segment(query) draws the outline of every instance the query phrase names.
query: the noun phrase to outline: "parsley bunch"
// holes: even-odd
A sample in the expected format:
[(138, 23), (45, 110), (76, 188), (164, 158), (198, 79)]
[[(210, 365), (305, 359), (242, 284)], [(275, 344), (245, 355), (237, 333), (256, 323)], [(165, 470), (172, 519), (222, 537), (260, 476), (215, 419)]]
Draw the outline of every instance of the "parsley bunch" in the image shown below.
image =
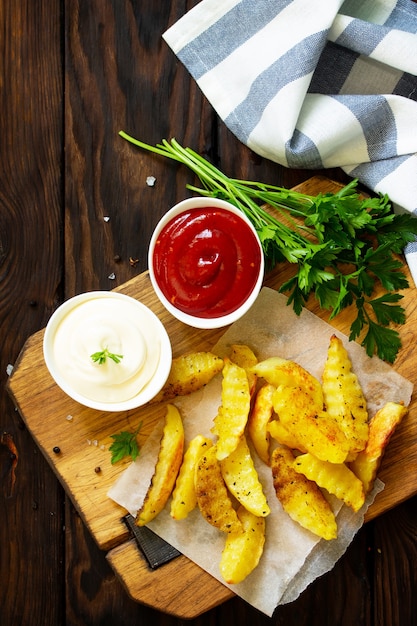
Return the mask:
[[(357, 180), (353, 180), (337, 192), (312, 196), (272, 185), (229, 178), (211, 163), (190, 149), (182, 147), (175, 139), (152, 146), (133, 138), (122, 131), (120, 135), (138, 147), (182, 163), (191, 169), (201, 181), (202, 189), (188, 184), (187, 188), (201, 195), (225, 199), (239, 208), (252, 222), (262, 243), (266, 264), (269, 269), (284, 261), (296, 265), (296, 273), (280, 287), (279, 291), (288, 293), (288, 301), (298, 315), (311, 293), (315, 296), (321, 308), (330, 310), (330, 320), (348, 306), (356, 306), (356, 316), (351, 325), (349, 339), (353, 340), (362, 335), (362, 344), (370, 357), (375, 354), (389, 362), (394, 362), (401, 344), (398, 332), (390, 324), (404, 324), (406, 312), (399, 303), (403, 296), (397, 292), (409, 286), (402, 269), (404, 264), (395, 255), (402, 253), (405, 244), (415, 239), (417, 232), (417, 220), (409, 214), (394, 214), (386, 194), (365, 200), (357, 191)], [(281, 212), (283, 220), (269, 213), (263, 206), (268, 205)], [(376, 283), (381, 284), (385, 292), (382, 296), (374, 297)]]

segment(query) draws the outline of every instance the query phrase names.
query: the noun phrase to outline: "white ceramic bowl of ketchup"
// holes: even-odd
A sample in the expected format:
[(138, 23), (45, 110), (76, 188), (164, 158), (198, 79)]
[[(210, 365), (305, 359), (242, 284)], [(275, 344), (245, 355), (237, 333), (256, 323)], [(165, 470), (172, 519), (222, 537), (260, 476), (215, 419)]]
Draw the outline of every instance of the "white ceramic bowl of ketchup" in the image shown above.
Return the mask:
[(175, 318), (192, 327), (203, 329), (212, 329), (227, 326), (242, 317), (251, 307), (259, 294), (264, 276), (264, 256), (259, 238), (254, 227), (242, 211), (224, 200), (204, 197), (193, 197), (180, 202), (170, 209), (161, 219), (154, 230), (149, 246), (148, 263), (151, 282), (160, 301)]

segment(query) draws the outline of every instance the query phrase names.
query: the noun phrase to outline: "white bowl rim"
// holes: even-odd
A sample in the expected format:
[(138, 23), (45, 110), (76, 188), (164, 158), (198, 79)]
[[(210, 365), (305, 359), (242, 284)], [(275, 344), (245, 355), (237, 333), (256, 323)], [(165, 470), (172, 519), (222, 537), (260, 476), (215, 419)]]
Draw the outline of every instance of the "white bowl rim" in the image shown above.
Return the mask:
[[(240, 209), (229, 202), (218, 198), (213, 198), (206, 196), (195, 196), (183, 200), (176, 204), (163, 215), (154, 229), (150, 242), (148, 252), (148, 267), (150, 279), (155, 292), (164, 307), (178, 320), (192, 327), (200, 329), (214, 329), (226, 326), (240, 319), (253, 305), (259, 294), (264, 278), (265, 261), (262, 246), (257, 233), (252, 223)], [(249, 226), (256, 238), (260, 251), (260, 265), (258, 277), (252, 292), (242, 305), (227, 315), (215, 318), (197, 317), (181, 311), (172, 305), (163, 293), (158, 284), (153, 267), (153, 252), (156, 241), (161, 231), (172, 218), (188, 210), (199, 207), (216, 208), (225, 208), (239, 217)]]
[[(84, 406), (97, 410), (109, 412), (119, 412), (138, 408), (151, 400), (161, 389), (165, 383), (170, 372), (172, 361), (172, 349), (169, 336), (163, 324), (156, 314), (139, 300), (126, 294), (114, 291), (97, 290), (83, 293), (73, 296), (61, 304), (50, 317), (45, 329), (43, 341), (43, 354), (45, 363), (49, 372), (56, 383), (69, 397)], [(120, 402), (101, 402), (92, 400), (73, 390), (66, 380), (56, 370), (52, 353), (52, 344), (53, 336), (63, 316), (79, 304), (97, 298), (106, 298), (126, 300), (145, 311), (154, 321), (158, 329), (161, 341), (161, 353), (158, 368), (151, 382), (146, 385), (145, 389), (127, 400)]]

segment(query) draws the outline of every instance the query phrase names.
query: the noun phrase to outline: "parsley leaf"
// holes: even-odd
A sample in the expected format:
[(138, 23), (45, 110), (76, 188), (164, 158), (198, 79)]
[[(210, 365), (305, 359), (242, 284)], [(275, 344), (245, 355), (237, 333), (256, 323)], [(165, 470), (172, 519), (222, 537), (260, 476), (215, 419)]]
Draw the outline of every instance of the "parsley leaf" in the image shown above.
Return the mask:
[(390, 293), (374, 299), (368, 302), (374, 312), (377, 322), (381, 325), (386, 326), (391, 322), (398, 324), (404, 324), (405, 320), (405, 313), (403, 308), (395, 304), (404, 297), (402, 295), (395, 293)]
[(112, 454), (111, 459), (111, 463), (114, 464), (127, 456), (131, 457), (134, 462), (139, 455), (139, 448), (136, 437), (142, 426), (142, 421), (135, 432), (123, 431), (117, 434), (111, 435), (111, 438), (115, 441), (110, 445), (109, 450)]
[(368, 329), (364, 338), (361, 343), (369, 356), (373, 356), (377, 348), (380, 358), (390, 363), (393, 363), (401, 346), (401, 341), (397, 332), (393, 329), (381, 326), (371, 320), (368, 320)]

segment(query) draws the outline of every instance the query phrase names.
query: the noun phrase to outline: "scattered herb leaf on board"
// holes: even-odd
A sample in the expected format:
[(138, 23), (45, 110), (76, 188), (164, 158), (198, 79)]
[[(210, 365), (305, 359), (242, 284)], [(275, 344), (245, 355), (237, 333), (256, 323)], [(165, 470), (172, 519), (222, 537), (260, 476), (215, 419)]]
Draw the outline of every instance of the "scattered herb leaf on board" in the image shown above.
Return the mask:
[(124, 431), (110, 436), (114, 440), (109, 449), (112, 455), (111, 458), (111, 462), (113, 465), (125, 457), (130, 456), (133, 462), (139, 455), (139, 447), (136, 438), (142, 425), (142, 421), (135, 432)]

